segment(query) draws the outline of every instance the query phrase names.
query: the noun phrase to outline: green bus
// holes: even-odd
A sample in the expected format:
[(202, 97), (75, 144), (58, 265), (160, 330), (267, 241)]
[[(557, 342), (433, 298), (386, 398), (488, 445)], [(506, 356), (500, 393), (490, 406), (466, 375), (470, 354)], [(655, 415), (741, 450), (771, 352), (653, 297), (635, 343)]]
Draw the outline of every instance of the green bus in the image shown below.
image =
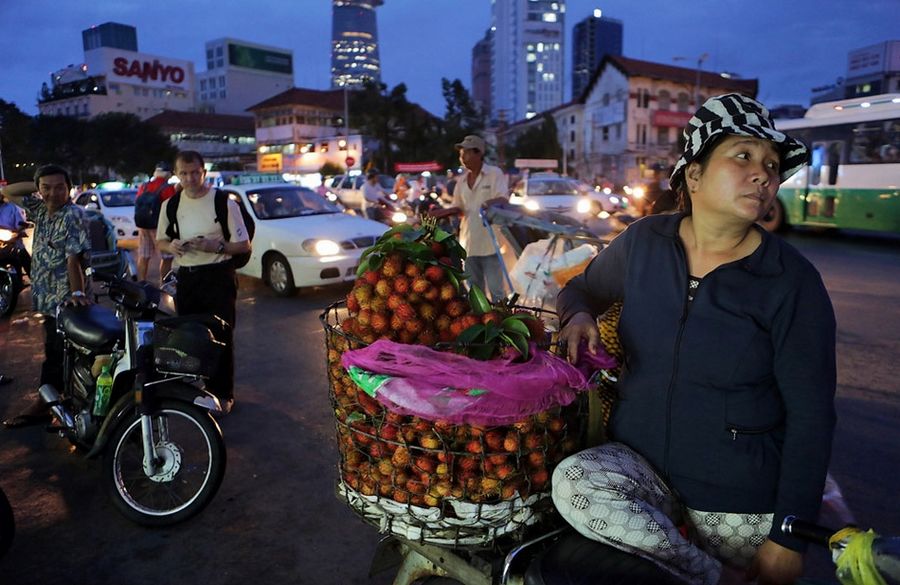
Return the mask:
[(772, 232), (788, 226), (806, 226), (900, 233), (900, 94), (884, 94), (813, 105), (801, 119), (775, 120), (777, 128), (804, 142), (811, 150), (811, 163), (782, 184), (772, 210), (760, 223)]

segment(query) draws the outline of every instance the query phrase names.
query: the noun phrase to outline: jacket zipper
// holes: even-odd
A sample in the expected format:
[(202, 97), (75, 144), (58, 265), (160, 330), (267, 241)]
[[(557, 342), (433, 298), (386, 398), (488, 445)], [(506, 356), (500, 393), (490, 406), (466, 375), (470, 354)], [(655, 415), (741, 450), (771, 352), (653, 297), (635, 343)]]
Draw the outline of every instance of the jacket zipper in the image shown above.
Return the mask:
[(747, 435), (756, 435), (765, 434), (773, 430), (776, 427), (774, 426), (766, 428), (754, 429), (740, 428), (731, 426), (726, 429), (732, 434), (732, 440), (736, 441), (738, 434)]
[[(673, 392), (679, 364), (680, 346), (689, 309), (688, 292), (685, 285), (682, 290), (683, 292), (683, 310), (674, 346), (674, 360), (671, 378), (667, 389), (666, 400), (666, 426), (664, 450), (664, 458), (663, 473), (666, 478), (669, 474), (670, 445), (671, 429), (672, 426), (671, 419)], [(687, 264), (686, 255), (680, 240), (676, 239), (677, 246), (681, 256), (686, 276), (689, 271)]]

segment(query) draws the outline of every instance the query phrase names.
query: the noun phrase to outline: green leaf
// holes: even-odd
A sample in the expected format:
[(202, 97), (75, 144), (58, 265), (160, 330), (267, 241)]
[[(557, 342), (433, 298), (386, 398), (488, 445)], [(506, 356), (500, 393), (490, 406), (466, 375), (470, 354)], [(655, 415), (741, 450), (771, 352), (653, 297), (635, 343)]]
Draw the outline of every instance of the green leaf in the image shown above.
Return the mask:
[(460, 284), (459, 279), (457, 276), (456, 271), (452, 270), (447, 270), (446, 272), (448, 281), (453, 284), (454, 288), (459, 292)]
[(484, 293), (477, 285), (473, 285), (470, 290), (469, 295), (470, 306), (471, 306), (476, 315), (483, 315), (491, 310), (491, 305)]
[(470, 344), (475, 342), (484, 332), (484, 326), (479, 324), (480, 325), (473, 325), (466, 329), (458, 335), (456, 341), (462, 344)]
[(354, 423), (354, 422), (365, 421), (366, 417), (362, 413), (356, 412), (352, 412), (347, 416), (345, 421), (347, 425)]
[(480, 360), (486, 360), (490, 359), (493, 355), (495, 351), (495, 346), (491, 345), (479, 345), (469, 349), (469, 353), (470, 357)]
[(521, 320), (515, 316), (510, 316), (503, 320), (501, 324), (504, 330), (521, 334), (527, 338), (530, 336), (530, 331), (526, 325)]
[(509, 343), (517, 350), (518, 350), (525, 360), (526, 358), (527, 360), (529, 351), (527, 339), (520, 334), (513, 332), (506, 332), (504, 335)]

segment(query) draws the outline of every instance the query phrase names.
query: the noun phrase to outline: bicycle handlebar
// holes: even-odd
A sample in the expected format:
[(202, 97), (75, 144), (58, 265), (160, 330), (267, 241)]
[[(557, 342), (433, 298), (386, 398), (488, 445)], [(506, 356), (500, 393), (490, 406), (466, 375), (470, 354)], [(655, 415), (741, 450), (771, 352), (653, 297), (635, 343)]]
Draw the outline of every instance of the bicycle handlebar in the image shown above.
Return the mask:
[(835, 533), (835, 531), (811, 522), (799, 519), (794, 516), (786, 516), (782, 524), (781, 529), (784, 534), (791, 535), (803, 540), (828, 547), (831, 538)]

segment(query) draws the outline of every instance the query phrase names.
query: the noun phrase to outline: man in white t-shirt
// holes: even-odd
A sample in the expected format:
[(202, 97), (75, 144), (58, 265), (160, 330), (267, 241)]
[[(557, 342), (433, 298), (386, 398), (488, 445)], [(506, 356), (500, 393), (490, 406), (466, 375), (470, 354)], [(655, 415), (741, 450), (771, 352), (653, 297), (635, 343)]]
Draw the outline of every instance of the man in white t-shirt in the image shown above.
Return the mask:
[[(216, 191), (206, 184), (203, 156), (194, 151), (180, 151), (175, 162), (175, 173), (182, 187), (182, 191), (162, 204), (157, 232), (157, 240), (160, 251), (174, 254), (178, 263), (176, 304), (179, 315), (198, 314), (214, 314), (228, 323), (227, 331), (214, 331), (216, 339), (226, 344), (217, 370), (208, 380), (208, 388), (219, 399), (223, 414), (228, 414), (233, 406), (234, 358), (233, 330), (235, 323), (237, 280), (234, 267), (230, 260), (232, 255), (250, 252), (251, 245), (237, 202), (227, 199), (229, 241), (225, 240), (224, 233), (216, 219), (215, 202)], [(169, 205), (176, 205), (175, 225), (170, 228)]]
[(494, 204), (508, 201), (508, 179), (499, 167), (484, 164), (486, 145), (481, 136), (467, 135), (462, 142), (455, 145), (459, 152), (461, 164), (466, 168), (466, 173), (458, 178), (454, 186), (451, 208), (431, 211), (431, 215), (438, 218), (456, 214), (461, 216), (459, 241), (467, 253), (465, 266), (470, 275), (470, 282), (489, 292), (495, 302), (504, 298), (503, 271), (489, 232), (482, 222), (479, 210)]
[(361, 188), (362, 194), (362, 211), (365, 217), (372, 219), (377, 221), (380, 215), (379, 210), (381, 205), (392, 207), (390, 203), (387, 199), (388, 195), (378, 182), (378, 173), (375, 169), (370, 169), (367, 174), (366, 179)]

